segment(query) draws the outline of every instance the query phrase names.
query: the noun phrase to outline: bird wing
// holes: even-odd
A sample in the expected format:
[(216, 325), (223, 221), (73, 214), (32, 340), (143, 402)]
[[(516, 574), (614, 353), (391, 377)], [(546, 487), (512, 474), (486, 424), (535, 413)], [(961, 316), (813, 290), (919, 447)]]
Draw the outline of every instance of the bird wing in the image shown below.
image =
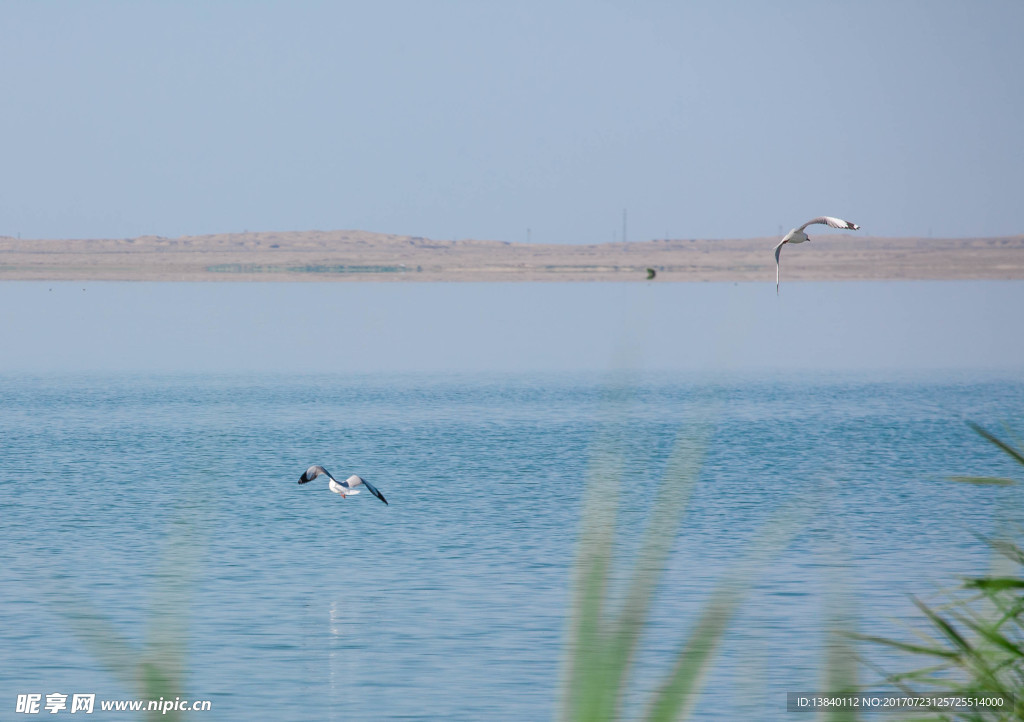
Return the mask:
[(776, 246), (774, 250), (777, 269), (777, 296), (779, 292), (780, 262), (780, 255), (782, 246), (787, 242), (785, 239)]
[(334, 477), (323, 467), (319, 465), (314, 465), (309, 467), (303, 475), (302, 479), (303, 479), (307, 482), (312, 481), (320, 475), (325, 475), (330, 479), (334, 480)]
[(371, 484), (360, 477), (356, 475), (352, 475), (343, 483), (350, 488), (360, 485), (364, 485), (371, 493), (388, 506), (388, 503), (384, 496)]
[(857, 224), (833, 217), (823, 216), (810, 220), (801, 226), (796, 230), (803, 231), (808, 225), (821, 224), (834, 228), (840, 229), (857, 230), (860, 228)]

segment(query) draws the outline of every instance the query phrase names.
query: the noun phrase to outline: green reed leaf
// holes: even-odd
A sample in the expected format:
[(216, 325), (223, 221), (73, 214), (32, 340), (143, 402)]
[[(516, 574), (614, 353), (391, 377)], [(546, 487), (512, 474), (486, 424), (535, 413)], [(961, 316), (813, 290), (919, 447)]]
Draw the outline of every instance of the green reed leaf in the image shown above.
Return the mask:
[(1020, 589), (1024, 588), (1024, 579), (1012, 577), (1001, 577), (997, 578), (985, 577), (979, 578), (971, 578), (964, 582), (964, 588), (980, 589), (987, 591), (1001, 591), (1009, 589)]
[(1002, 450), (1020, 464), (1024, 465), (1024, 453), (1003, 441), (990, 432), (975, 423), (969, 422), (968, 425), (977, 433), (988, 441)]
[(1008, 486), (1018, 484), (1015, 480), (999, 477), (971, 476), (952, 476), (947, 479), (956, 482), (973, 484), (978, 485), (987, 485)]

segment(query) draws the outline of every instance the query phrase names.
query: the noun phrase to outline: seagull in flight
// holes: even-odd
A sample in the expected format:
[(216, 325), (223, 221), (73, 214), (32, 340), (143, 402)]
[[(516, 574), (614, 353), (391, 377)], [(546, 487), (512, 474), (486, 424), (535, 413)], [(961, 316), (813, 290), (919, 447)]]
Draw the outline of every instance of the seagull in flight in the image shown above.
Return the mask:
[(321, 465), (313, 465), (308, 468), (299, 479), (298, 484), (305, 484), (322, 475), (328, 476), (330, 491), (338, 494), (343, 498), (360, 493), (355, 487), (364, 486), (375, 496), (387, 505), (388, 503), (384, 496), (372, 485), (357, 475), (350, 476), (347, 480), (339, 482)]
[(818, 224), (828, 225), (830, 227), (840, 229), (857, 230), (860, 228), (857, 224), (833, 217), (824, 216), (815, 218), (792, 230), (781, 240), (774, 250), (777, 269), (777, 296), (779, 291), (779, 260), (782, 246), (787, 243), (800, 243), (811, 240), (803, 230), (809, 225)]

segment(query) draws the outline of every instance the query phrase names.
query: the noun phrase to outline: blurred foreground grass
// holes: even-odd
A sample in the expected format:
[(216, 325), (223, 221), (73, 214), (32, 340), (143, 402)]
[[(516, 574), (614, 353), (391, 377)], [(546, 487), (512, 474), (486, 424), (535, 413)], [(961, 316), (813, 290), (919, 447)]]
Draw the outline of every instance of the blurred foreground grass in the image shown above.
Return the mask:
[[(577, 552), (559, 718), (563, 722), (606, 722), (622, 719), (626, 692), (649, 609), (701, 468), (710, 437), (711, 424), (698, 424), (679, 437), (656, 496), (639, 551), (627, 573), (629, 581), (623, 600), (616, 606), (610, 587), (619, 489), (623, 463), (620, 449), (612, 442), (600, 444), (588, 476)], [(858, 684), (860, 663), (872, 664), (857, 655), (857, 643), (870, 643), (905, 652), (929, 664), (908, 672), (883, 673), (883, 685), (914, 697), (960, 697), (1004, 700), (1002, 705), (951, 709), (935, 707), (895, 713), (901, 719), (984, 721), (1024, 720), (1024, 549), (1012, 539), (988, 539), (993, 551), (1014, 568), (996, 574), (964, 579), (959, 592), (938, 608), (913, 599), (933, 632), (921, 635), (917, 643), (855, 633), (842, 578), (833, 581), (826, 606), (827, 629), (821, 693), (831, 696), (855, 695), (870, 689)], [(686, 640), (676, 650), (670, 672), (659, 684), (640, 717), (644, 722), (666, 722), (690, 718), (718, 648), (759, 567), (778, 553), (802, 526), (799, 512), (776, 515), (763, 529), (748, 555), (710, 595)], [(979, 435), (1024, 466), (1024, 450), (982, 428), (971, 425)], [(818, 718), (835, 721), (859, 719), (856, 707), (835, 707), (822, 710)], [(953, 480), (981, 485), (1012, 485), (1016, 481), (1000, 477), (960, 476)]]
[[(620, 719), (640, 640), (648, 619), (648, 613), (693, 490), (702, 469), (713, 426), (705, 420), (680, 433), (655, 496), (639, 548), (630, 569), (625, 571), (629, 581), (618, 605), (611, 586), (616, 535), (616, 515), (623, 472), (623, 455), (614, 437), (600, 441), (587, 478), (575, 568), (559, 716), (564, 722), (600, 722)], [(654, 722), (684, 719), (691, 713), (724, 636), (738, 608), (765, 562), (779, 552), (802, 527), (804, 512), (795, 507), (775, 515), (760, 532), (749, 553), (711, 593), (688, 636), (677, 649), (671, 669), (647, 703), (641, 719)]]
[[(615, 595), (612, 582), (619, 498), (622, 484), (624, 457), (620, 441), (610, 436), (599, 440), (587, 477), (574, 573), (558, 718), (564, 722), (609, 722), (623, 718), (626, 693), (637, 671), (635, 661), (651, 607), (706, 456), (714, 423), (696, 422), (678, 436), (654, 498), (638, 550), (629, 569), (624, 594)], [(908, 672), (883, 672), (883, 682), (913, 696), (1003, 698), (1009, 705), (961, 710), (915, 710), (913, 719), (984, 721), (1024, 720), (1024, 548), (1011, 538), (986, 540), (1004, 563), (998, 574), (967, 578), (946, 603), (934, 607), (914, 599), (932, 631), (914, 642), (854, 634), (840, 579), (827, 606), (828, 627), (821, 692), (831, 695), (850, 695), (860, 691), (855, 643), (874, 643), (906, 653), (927, 664)], [(54, 606), (86, 648), (107, 671), (144, 700), (175, 699), (185, 692), (189, 605), (206, 545), (203, 509), (193, 507), (172, 519), (162, 560), (155, 573), (147, 637), (141, 648), (122, 636), (111, 619), (79, 595), (54, 593)], [(674, 654), (669, 670), (643, 705), (639, 718), (647, 722), (666, 722), (690, 718), (721, 643), (760, 570), (804, 527), (804, 520), (818, 500), (809, 500), (777, 513), (763, 526), (747, 553), (711, 593)], [(975, 432), (1023, 466), (1022, 448), (974, 425)], [(984, 485), (1018, 483), (1010, 478), (962, 476), (955, 481)], [(824, 720), (857, 720), (856, 709), (837, 708), (822, 712)], [(148, 719), (179, 720), (184, 716), (174, 711), (148, 713)]]
[[(187, 660), (186, 656), (189, 631), (189, 614), (201, 563), (207, 547), (205, 514), (207, 510), (204, 495), (197, 495), (199, 501), (181, 505), (171, 520), (162, 555), (154, 574), (144, 643), (140, 648), (120, 633), (113, 619), (95, 606), (83, 595), (62, 590), (52, 593), (54, 607), (76, 637), (108, 673), (144, 702), (190, 699), (186, 693)], [(184, 717), (179, 710), (146, 711), (145, 719), (177, 722)]]
[[(985, 539), (996, 556), (993, 575), (966, 578), (940, 605), (929, 605), (916, 598), (914, 602), (927, 621), (930, 633), (914, 631), (915, 642), (863, 635), (856, 638), (904, 652), (926, 665), (907, 672), (883, 673), (884, 682), (911, 696), (938, 697), (956, 697), (1005, 700), (1003, 705), (979, 706), (956, 710), (933, 708), (924, 716), (919, 711), (913, 719), (952, 720), (979, 722), (1024, 720), (1024, 551), (1019, 542), (1023, 530), (1016, 519), (1012, 537)], [(1011, 443), (972, 423), (973, 430), (1019, 464), (1024, 465), (1024, 454), (1019, 441)], [(954, 481), (984, 485), (1015, 485), (1015, 480), (996, 477), (957, 476)]]

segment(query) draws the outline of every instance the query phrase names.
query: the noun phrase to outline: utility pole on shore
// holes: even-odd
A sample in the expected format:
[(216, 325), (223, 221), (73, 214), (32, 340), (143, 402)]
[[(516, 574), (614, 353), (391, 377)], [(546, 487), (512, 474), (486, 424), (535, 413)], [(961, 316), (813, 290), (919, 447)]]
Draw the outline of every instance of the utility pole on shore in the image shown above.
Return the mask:
[(626, 243), (628, 239), (627, 232), (627, 210), (623, 208), (622, 227), (622, 242)]

